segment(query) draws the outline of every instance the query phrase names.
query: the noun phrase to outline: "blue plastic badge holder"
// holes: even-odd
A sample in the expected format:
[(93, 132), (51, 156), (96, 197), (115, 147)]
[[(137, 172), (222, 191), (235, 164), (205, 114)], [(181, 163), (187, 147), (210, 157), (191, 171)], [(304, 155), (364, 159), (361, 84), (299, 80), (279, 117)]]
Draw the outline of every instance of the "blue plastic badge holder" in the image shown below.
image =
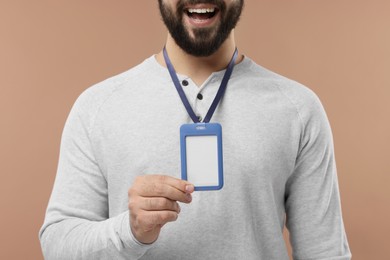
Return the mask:
[(181, 126), (180, 131), (181, 157), (181, 175), (183, 180), (187, 180), (193, 184), (194, 184), (196, 191), (214, 190), (220, 190), (223, 186), (223, 164), (222, 141), (222, 128), (220, 124), (216, 123), (197, 123), (195, 124), (185, 124)]

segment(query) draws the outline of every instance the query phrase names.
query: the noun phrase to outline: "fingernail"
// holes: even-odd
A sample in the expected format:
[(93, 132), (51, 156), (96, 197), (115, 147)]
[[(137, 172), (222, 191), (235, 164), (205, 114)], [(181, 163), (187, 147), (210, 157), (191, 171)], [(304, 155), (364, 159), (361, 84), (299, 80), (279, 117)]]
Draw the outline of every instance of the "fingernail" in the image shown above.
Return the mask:
[(191, 194), (187, 193), (189, 194), (186, 194), (187, 201), (190, 202), (191, 202), (192, 198)]
[(194, 189), (193, 185), (186, 185), (185, 188), (186, 192), (190, 193), (194, 191)]
[(178, 205), (178, 213), (182, 212), (181, 211), (181, 208), (179, 204)]

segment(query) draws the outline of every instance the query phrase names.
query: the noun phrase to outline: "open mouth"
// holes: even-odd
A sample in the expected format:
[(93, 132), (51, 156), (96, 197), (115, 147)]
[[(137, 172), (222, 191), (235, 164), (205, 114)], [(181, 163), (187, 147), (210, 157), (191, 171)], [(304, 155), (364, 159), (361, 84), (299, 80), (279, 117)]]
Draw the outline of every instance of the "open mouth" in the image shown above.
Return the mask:
[(217, 12), (218, 14), (218, 9), (213, 7), (211, 8), (189, 8), (185, 10), (186, 15), (190, 18), (196, 20), (201, 21), (205, 21), (211, 19), (216, 16)]

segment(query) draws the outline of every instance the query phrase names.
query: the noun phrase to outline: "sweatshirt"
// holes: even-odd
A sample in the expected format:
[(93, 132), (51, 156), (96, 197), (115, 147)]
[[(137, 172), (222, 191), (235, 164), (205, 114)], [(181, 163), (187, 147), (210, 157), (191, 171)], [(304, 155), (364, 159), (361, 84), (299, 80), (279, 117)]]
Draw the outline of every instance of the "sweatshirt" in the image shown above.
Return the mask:
[[(57, 174), (43, 225), (39, 233), (43, 253), (46, 259), (239, 259), (283, 260), (289, 259), (283, 235), (284, 226), (289, 230), (294, 259), (348, 260), (351, 256), (343, 224), (331, 129), (324, 110), (317, 96), (305, 86), (265, 69), (247, 57), (235, 67), (224, 95), (210, 122), (221, 123), (223, 134), (224, 187), (217, 191), (196, 191), (190, 204), (182, 205), (178, 220), (164, 225), (157, 241), (148, 245), (140, 243), (131, 233), (128, 204), (128, 191), (137, 175), (162, 174), (180, 178), (180, 125), (192, 122), (173, 84), (167, 69), (152, 56), (130, 70), (108, 79), (85, 90), (76, 101), (66, 122), (62, 137)], [(184, 91), (195, 113), (204, 118), (216, 94), (225, 71), (216, 71), (201, 86), (197, 86), (187, 75), (178, 75)]]

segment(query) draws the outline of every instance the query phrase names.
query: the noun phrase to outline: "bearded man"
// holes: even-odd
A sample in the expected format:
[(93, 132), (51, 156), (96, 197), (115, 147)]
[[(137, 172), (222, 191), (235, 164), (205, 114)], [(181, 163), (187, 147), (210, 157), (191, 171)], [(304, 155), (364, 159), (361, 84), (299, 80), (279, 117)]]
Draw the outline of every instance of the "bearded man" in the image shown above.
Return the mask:
[[(163, 51), (148, 58), (138, 66), (87, 89), (75, 103), (64, 128), (57, 176), (40, 235), (41, 245), (46, 259), (252, 259), (272, 260), (289, 259), (283, 236), (284, 225), (289, 229), (294, 259), (345, 260), (351, 257), (343, 225), (331, 131), (323, 107), (314, 93), (302, 85), (263, 68), (237, 50), (234, 31), (244, 5), (244, 0), (159, 0), (160, 13), (169, 32)], [(218, 126), (218, 147), (215, 164), (213, 146), (200, 146), (201, 138), (194, 142), (195, 150), (203, 159), (198, 162), (194, 179), (186, 178), (180, 165), (192, 156), (189, 152), (180, 158), (183, 148), (179, 134), (183, 125), (196, 131)], [(216, 183), (203, 185), (197, 179), (215, 165), (218, 173)]]

